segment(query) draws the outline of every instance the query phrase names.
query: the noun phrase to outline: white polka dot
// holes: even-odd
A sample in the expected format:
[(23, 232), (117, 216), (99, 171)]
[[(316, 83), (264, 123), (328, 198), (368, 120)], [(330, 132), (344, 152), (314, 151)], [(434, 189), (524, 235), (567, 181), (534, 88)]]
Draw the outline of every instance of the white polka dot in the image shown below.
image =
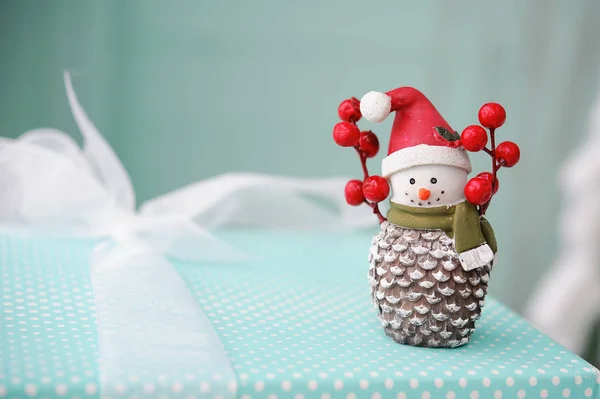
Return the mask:
[[(155, 389), (154, 384), (150, 383), (146, 383), (145, 385), (144, 383), (143, 390), (147, 393), (153, 393)], [(174, 391), (177, 392), (179, 391)]]
[(291, 381), (287, 380), (284, 380), (281, 384), (282, 390), (286, 392), (289, 392), (291, 389), (292, 385)]
[(446, 395), (446, 399), (455, 399), (456, 397), (455, 393), (452, 391), (448, 391)]
[(334, 381), (334, 386), (335, 390), (339, 391), (343, 389), (344, 385), (343, 381), (342, 381), (338, 379)]
[(543, 398), (547, 398), (548, 396), (548, 391), (546, 389), (542, 389), (540, 392), (540, 397)]
[(388, 378), (384, 381), (384, 385), (386, 389), (390, 390), (392, 389), (394, 385), (394, 381), (393, 380)]
[(407, 397), (406, 393), (402, 392), (399, 392), (397, 395), (397, 399), (407, 399)]
[(482, 381), (483, 386), (485, 387), (489, 387), (491, 384), (491, 379), (488, 377), (484, 377)]
[(497, 391), (494, 391), (494, 399), (502, 399), (503, 395), (502, 391), (498, 390), (495, 390)]
[(459, 386), (463, 388), (465, 388), (467, 386), (468, 382), (466, 378), (460, 378), (459, 381)]
[(237, 390), (237, 381), (233, 380), (228, 382), (228, 391), (231, 393), (235, 393)]
[(473, 391), (472, 391), (470, 395), (470, 399), (478, 399), (479, 397), (479, 392), (475, 390)]
[(210, 392), (211, 388), (211, 385), (209, 383), (205, 382), (202, 382), (200, 386), (201, 391), (205, 393)]
[(569, 398), (571, 393), (569, 389), (567, 388), (562, 391), (562, 396), (565, 398)]
[(584, 395), (587, 397), (591, 397), (593, 392), (594, 391), (590, 388), (586, 388), (584, 392)]
[(435, 386), (438, 388), (442, 388), (444, 384), (444, 381), (442, 379), (438, 378), (437, 377), (434, 381)]
[(412, 380), (411, 378), (409, 384), (411, 388), (416, 389), (418, 387), (419, 383), (419, 381), (418, 380), (413, 378)]
[(381, 394), (377, 392), (373, 393), (373, 394), (371, 398), (374, 399), (381, 399)]
[(529, 378), (529, 383), (532, 387), (533, 386), (537, 385), (537, 381), (538, 382), (536, 377), (533, 376)]
[(517, 395), (518, 399), (524, 399), (526, 397), (526, 393), (523, 389), (519, 389), (521, 390), (518, 390)]
[(348, 393), (346, 397), (346, 399), (355, 399), (357, 398), (356, 394), (352, 393)]
[(583, 381), (582, 376), (576, 375), (578, 376), (575, 376), (574, 380), (576, 385), (580, 385), (582, 382)]
[(431, 399), (431, 396), (429, 392), (428, 391), (424, 391), (421, 396), (421, 399)]
[(331, 395), (329, 393), (325, 393), (321, 395), (321, 399), (331, 399)]
[(32, 384), (27, 384), (25, 387), (25, 392), (27, 396), (34, 397), (37, 393), (37, 386), (36, 386)]
[(553, 376), (551, 380), (553, 385), (559, 385), (560, 381), (560, 378), (557, 376)]
[[(256, 392), (262, 392), (264, 389), (265, 385), (263, 381), (258, 381), (254, 384), (254, 388)], [(315, 383), (316, 385), (316, 382)]]
[(308, 389), (312, 391), (315, 391), (317, 389), (318, 385), (316, 381), (314, 380), (310, 380), (307, 385)]
[[(179, 382), (174, 382), (171, 386), (171, 390), (176, 393), (183, 391), (183, 386), (184, 385)], [(150, 383), (144, 385), (144, 389), (147, 393), (151, 393), (154, 392), (154, 384)]]
[(245, 394), (241, 396), (241, 399), (251, 399), (251, 396), (247, 394)]
[(68, 389), (66, 385), (62, 384), (59, 384), (55, 386), (55, 391), (57, 395), (61, 396), (66, 395), (66, 394), (68, 391)]
[(294, 398), (295, 399), (304, 399), (304, 395), (299, 393), (295, 395)]
[(95, 384), (87, 384), (84, 389), (87, 394), (89, 395), (93, 395), (97, 392), (97, 388)]
[(369, 382), (367, 380), (363, 379), (362, 378), (359, 382), (359, 387), (364, 390), (368, 389), (369, 385)]
[(597, 369), (596, 371), (595, 378), (596, 383), (600, 384), (600, 371), (599, 373)]

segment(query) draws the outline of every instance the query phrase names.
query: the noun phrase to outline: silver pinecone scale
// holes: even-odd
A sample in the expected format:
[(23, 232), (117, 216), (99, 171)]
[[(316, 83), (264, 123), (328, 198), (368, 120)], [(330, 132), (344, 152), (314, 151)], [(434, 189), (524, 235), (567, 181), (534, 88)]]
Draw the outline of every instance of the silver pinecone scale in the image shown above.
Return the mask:
[(372, 300), (377, 310), (386, 334), (399, 343), (413, 346), (454, 348), (467, 344), (475, 328), (475, 321), (480, 318), (486, 295), (488, 283), (493, 262), (474, 270), (466, 271), (462, 267), (452, 239), (441, 230), (418, 230), (404, 228), (386, 221), (381, 224), (381, 231), (373, 238), (369, 259), (370, 266), (368, 276), (371, 288)]

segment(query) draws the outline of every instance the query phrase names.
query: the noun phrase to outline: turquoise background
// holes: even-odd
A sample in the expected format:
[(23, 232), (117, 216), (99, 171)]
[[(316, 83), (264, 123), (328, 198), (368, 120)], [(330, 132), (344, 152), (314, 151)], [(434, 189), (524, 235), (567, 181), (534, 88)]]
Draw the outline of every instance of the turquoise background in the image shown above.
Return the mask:
[[(130, 174), (140, 201), (221, 172), (242, 170), (300, 176), (361, 175), (354, 152), (334, 146), (330, 130), (337, 121), (336, 108), (341, 100), (373, 90), (387, 90), (409, 84), (425, 92), (457, 131), (476, 121), (478, 107), (489, 100), (503, 103), (509, 118), (497, 135), (515, 141), (522, 147), (522, 162), (514, 169), (500, 172), (501, 188), (488, 214), (496, 230), (502, 253), (489, 291), (513, 309), (520, 310), (538, 278), (550, 267), (556, 252), (556, 217), (561, 201), (555, 182), (556, 169), (583, 135), (588, 108), (596, 92), (600, 47), (596, 32), (600, 2), (592, 0), (470, 1), (301, 1), (126, 1), (82, 2), (65, 0), (50, 2), (1, 1), (0, 6), (0, 133), (12, 138), (31, 128), (46, 126), (59, 128), (79, 137), (66, 103), (61, 70), (69, 68), (84, 108), (116, 150)], [(383, 142), (387, 142), (391, 119), (379, 127), (362, 122), (361, 127), (373, 128)], [(478, 154), (473, 157), (476, 172), (489, 169), (488, 157)], [(369, 164), (376, 173), (384, 153)]]

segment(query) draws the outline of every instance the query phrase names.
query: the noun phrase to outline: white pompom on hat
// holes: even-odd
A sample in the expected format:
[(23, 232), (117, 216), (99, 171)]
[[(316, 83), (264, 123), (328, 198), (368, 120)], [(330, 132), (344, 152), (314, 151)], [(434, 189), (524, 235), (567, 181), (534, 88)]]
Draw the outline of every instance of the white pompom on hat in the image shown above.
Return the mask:
[(378, 123), (384, 121), (389, 115), (391, 111), (391, 97), (381, 92), (371, 91), (363, 96), (360, 102), (360, 110), (362, 115), (369, 121)]

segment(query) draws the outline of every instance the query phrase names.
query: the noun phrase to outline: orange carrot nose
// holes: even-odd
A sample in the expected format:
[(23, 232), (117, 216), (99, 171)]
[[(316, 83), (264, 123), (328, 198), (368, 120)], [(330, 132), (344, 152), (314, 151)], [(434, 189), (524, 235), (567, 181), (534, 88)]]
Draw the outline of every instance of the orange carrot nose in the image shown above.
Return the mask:
[(430, 190), (424, 188), (420, 188), (418, 191), (418, 197), (422, 200), (427, 200), (430, 196)]

